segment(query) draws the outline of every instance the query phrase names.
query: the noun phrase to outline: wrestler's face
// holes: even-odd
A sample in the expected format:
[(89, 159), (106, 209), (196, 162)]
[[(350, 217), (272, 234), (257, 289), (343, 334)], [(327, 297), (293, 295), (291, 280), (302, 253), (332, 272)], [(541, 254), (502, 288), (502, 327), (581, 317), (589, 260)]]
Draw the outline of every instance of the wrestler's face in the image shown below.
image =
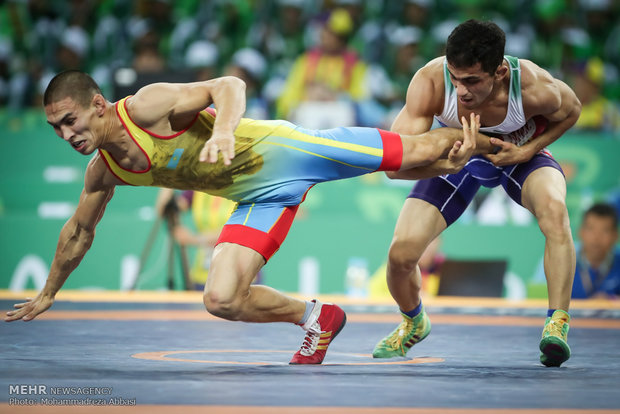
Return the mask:
[(59, 101), (51, 103), (45, 106), (45, 113), (47, 118), (47, 122), (53, 127), (56, 134), (71, 145), (74, 149), (82, 154), (87, 155), (92, 153), (97, 148), (95, 138), (92, 132), (91, 126), (91, 122), (94, 117), (94, 108), (84, 108), (72, 99), (68, 97)]
[(457, 92), (458, 101), (465, 109), (475, 109), (481, 105), (489, 96), (493, 90), (495, 77), (487, 72), (483, 71), (480, 63), (468, 68), (457, 68), (449, 64), (447, 65), (450, 75), (450, 79)]

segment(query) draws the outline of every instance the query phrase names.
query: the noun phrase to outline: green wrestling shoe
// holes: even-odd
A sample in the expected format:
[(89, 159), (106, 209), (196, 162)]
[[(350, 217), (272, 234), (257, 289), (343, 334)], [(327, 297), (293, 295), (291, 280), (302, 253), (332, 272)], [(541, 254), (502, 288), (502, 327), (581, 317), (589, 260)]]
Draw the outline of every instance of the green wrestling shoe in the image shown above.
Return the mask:
[(403, 320), (397, 328), (393, 332), (378, 343), (373, 350), (373, 358), (389, 358), (399, 356), (405, 356), (412, 346), (421, 341), (430, 333), (431, 327), (431, 323), (424, 309), (416, 317), (411, 318), (406, 315), (401, 313)]
[(552, 315), (546, 319), (539, 347), (541, 352), (540, 359), (541, 363), (548, 367), (558, 367), (564, 362), (569, 359), (571, 353), (570, 348), (567, 342), (567, 336), (569, 329), (570, 315), (566, 312), (562, 310), (556, 310)]

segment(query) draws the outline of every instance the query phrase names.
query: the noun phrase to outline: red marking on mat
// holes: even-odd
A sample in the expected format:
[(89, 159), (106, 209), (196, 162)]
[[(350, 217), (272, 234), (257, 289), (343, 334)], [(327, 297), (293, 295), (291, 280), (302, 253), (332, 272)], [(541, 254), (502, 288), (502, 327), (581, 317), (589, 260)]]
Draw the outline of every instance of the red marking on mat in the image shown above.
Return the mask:
[[(254, 365), (278, 365), (278, 362), (269, 362), (249, 361), (243, 362), (239, 361), (194, 359), (171, 357), (168, 355), (180, 355), (201, 353), (216, 354), (247, 354), (276, 353), (293, 354), (295, 351), (271, 350), (188, 350), (184, 351), (160, 351), (141, 353), (132, 355), (133, 358), (160, 361), (187, 362), (217, 364)], [(419, 357), (421, 358), (390, 360), (379, 360), (355, 362), (339, 362), (325, 363), (321, 365), (394, 365), (417, 364), (443, 362), (445, 359), (430, 357)], [(352, 356), (358, 358), (372, 358), (372, 354), (346, 353), (347, 354), (333, 352), (329, 355), (336, 354)]]

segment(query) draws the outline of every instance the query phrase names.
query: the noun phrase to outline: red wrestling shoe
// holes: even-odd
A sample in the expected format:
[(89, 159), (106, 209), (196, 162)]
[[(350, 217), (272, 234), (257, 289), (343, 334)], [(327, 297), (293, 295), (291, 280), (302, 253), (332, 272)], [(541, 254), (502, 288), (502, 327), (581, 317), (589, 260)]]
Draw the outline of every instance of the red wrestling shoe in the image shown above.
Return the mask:
[(302, 326), (307, 332), (300, 349), (294, 355), (289, 364), (321, 364), (325, 357), (326, 352), (329, 345), (342, 329), (346, 323), (346, 314), (341, 308), (333, 304), (324, 304), (314, 299), (315, 305), (307, 322)]

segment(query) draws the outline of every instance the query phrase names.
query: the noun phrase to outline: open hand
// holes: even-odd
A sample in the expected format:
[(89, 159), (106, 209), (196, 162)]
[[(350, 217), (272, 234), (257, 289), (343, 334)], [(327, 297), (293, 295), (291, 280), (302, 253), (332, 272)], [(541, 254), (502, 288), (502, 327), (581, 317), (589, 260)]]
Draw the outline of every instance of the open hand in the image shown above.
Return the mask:
[(221, 153), (224, 165), (230, 165), (235, 155), (235, 139), (233, 134), (217, 134), (214, 132), (209, 140), (208, 139), (200, 153), (199, 160), (202, 162), (216, 163), (218, 159), (218, 153)]
[(7, 312), (4, 321), (9, 322), (21, 319), (25, 321), (29, 321), (33, 319), (38, 315), (46, 311), (54, 303), (54, 299), (48, 296), (42, 296), (40, 293), (35, 299), (27, 298), (26, 302), (20, 303), (14, 305), (15, 310)]
[(476, 148), (476, 144), (477, 136), (480, 125), (480, 116), (473, 113), (470, 114), (470, 122), (468, 123), (466, 118), (462, 116), (461, 121), (463, 125), (463, 133), (464, 137), (463, 141), (456, 141), (453, 146), (448, 155), (448, 160), (456, 172), (461, 170), (472, 156)]

